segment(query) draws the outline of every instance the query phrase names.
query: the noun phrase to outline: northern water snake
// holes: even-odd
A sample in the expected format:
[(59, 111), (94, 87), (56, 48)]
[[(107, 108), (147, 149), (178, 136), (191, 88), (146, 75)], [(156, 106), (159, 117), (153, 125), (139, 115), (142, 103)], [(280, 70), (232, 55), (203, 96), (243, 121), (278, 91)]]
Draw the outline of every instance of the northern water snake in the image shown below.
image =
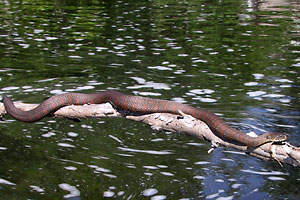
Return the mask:
[(55, 95), (46, 100), (37, 107), (29, 111), (23, 111), (15, 107), (11, 99), (5, 96), (3, 98), (3, 102), (6, 110), (11, 116), (20, 121), (27, 122), (35, 122), (54, 112), (60, 108), (69, 105), (98, 104), (108, 102), (114, 105), (118, 109), (129, 111), (135, 113), (147, 114), (148, 113), (168, 113), (177, 114), (181, 111), (198, 119), (203, 121), (215, 132), (221, 137), (227, 139), (239, 142), (249, 147), (256, 147), (269, 142), (281, 142), (287, 140), (287, 135), (282, 133), (277, 133), (273, 132), (265, 133), (257, 137), (251, 137), (244, 133), (230, 126), (222, 119), (213, 113), (206, 110), (198, 109), (188, 105), (166, 100), (153, 99), (144, 97), (127, 95), (117, 91), (103, 91), (105, 92), (100, 92), (88, 94), (76, 93), (70, 93)]

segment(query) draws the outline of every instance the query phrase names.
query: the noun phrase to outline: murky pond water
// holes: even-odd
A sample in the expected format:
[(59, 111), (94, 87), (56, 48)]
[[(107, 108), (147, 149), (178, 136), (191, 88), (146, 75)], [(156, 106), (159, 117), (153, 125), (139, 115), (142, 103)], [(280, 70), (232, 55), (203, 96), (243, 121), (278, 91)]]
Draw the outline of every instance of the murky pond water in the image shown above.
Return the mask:
[[(254, 1), (206, 1), (202, 0), (188, 1), (44, 1), (40, 0), (26, 1), (7, 0), (0, 3), (0, 95), (7, 95), (16, 100), (31, 103), (39, 103), (49, 96), (65, 92), (83, 92), (87, 93), (109, 89), (117, 89), (125, 93), (177, 101), (210, 110), (220, 115), (233, 126), (247, 132), (253, 131), (260, 134), (266, 131), (286, 132), (292, 144), (299, 146), (300, 142), (299, 128), (300, 114), (299, 94), (300, 40), (300, 5), (298, 1), (267, 1), (258, 3)], [(299, 199), (300, 170), (288, 166), (280, 167), (278, 163), (259, 160), (232, 149), (220, 148), (208, 155), (209, 143), (178, 133), (154, 132), (146, 125), (123, 119), (86, 119), (78, 123), (70, 120), (48, 118), (33, 124), (20, 123), (5, 115), (5, 120), (0, 122), (0, 199), (100, 199), (107, 197), (123, 199)]]

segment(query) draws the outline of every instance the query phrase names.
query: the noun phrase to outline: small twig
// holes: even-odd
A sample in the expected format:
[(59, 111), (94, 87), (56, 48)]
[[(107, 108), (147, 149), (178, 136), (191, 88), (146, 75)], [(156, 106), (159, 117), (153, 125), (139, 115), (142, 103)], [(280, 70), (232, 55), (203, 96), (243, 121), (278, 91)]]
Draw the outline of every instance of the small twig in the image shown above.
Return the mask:
[(215, 149), (219, 147), (219, 143), (214, 141), (211, 142), (211, 147), (208, 151), (208, 154), (212, 153)]

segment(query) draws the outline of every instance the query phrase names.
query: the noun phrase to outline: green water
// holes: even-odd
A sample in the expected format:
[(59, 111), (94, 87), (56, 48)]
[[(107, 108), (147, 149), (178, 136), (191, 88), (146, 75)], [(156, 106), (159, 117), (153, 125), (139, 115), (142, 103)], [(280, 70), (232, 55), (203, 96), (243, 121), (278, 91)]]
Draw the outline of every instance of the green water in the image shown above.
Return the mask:
[[(298, 1), (271, 1), (267, 4), (254, 1), (206, 1), (202, 0), (180, 1), (47, 1), (35, 0), (20, 1), (8, 0), (0, 2), (0, 94), (29, 103), (39, 103), (50, 96), (64, 92), (80, 92), (87, 93), (111, 89), (117, 89), (125, 93), (177, 101), (210, 110), (220, 115), (233, 126), (247, 132), (253, 131), (260, 134), (266, 131), (286, 132), (292, 145), (300, 146), (299, 126), (300, 116), (299, 91), (300, 43), (300, 5)], [(119, 199), (215, 199), (223, 197), (227, 199), (296, 199), (300, 197), (299, 189), (300, 181), (299, 170), (288, 166), (281, 167), (275, 162), (266, 162), (227, 148), (219, 148), (209, 155), (210, 143), (178, 133), (155, 132), (147, 125), (123, 119), (88, 119), (77, 122), (66, 119), (47, 118), (34, 124), (18, 122), (5, 115), (0, 124), (0, 199), (101, 199), (108, 197)]]

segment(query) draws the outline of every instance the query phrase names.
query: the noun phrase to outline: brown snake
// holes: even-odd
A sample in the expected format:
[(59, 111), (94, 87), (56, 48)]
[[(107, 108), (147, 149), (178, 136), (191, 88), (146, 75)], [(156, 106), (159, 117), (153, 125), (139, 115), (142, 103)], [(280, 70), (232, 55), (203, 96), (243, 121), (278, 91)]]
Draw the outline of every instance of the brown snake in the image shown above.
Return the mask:
[(46, 100), (37, 107), (29, 111), (23, 111), (15, 107), (11, 99), (5, 96), (3, 98), (3, 102), (6, 110), (11, 116), (20, 121), (27, 122), (35, 122), (54, 112), (64, 106), (70, 105), (97, 104), (109, 102), (114, 105), (114, 107), (118, 109), (142, 114), (155, 113), (165, 113), (180, 114), (180, 111), (193, 117), (205, 122), (217, 135), (223, 138), (241, 143), (249, 147), (257, 147), (263, 144), (271, 142), (282, 142), (287, 140), (287, 135), (283, 133), (269, 132), (256, 137), (251, 137), (244, 133), (230, 126), (222, 119), (213, 113), (208, 111), (195, 108), (191, 106), (171, 101), (155, 99), (137, 96), (127, 95), (117, 91), (103, 91), (105, 92), (100, 92), (88, 94), (76, 93), (67, 93), (53, 96)]

